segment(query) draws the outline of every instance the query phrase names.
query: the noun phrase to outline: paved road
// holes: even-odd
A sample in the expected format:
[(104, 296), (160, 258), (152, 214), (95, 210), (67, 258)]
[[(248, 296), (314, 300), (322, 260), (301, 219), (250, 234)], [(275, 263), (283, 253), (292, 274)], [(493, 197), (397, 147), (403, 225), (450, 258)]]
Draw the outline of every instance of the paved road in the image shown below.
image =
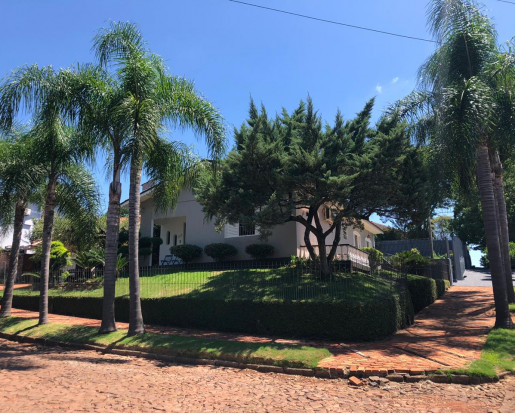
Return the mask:
[(141, 359), (111, 355), (104, 355), (90, 351), (72, 351), (49, 347), (40, 347), (0, 340), (0, 411), (5, 412), (93, 412), (116, 411), (133, 412), (178, 411), (182, 412), (227, 411), (258, 411), (291, 412), (305, 411), (330, 412), (486, 412), (490, 411), (515, 412), (515, 376), (497, 383), (474, 386), (446, 385), (427, 382), (412, 384), (389, 383), (380, 388), (370, 387), (351, 387), (342, 380), (329, 380), (273, 374), (263, 374), (252, 371), (202, 366), (180, 366)]
[[(456, 282), (455, 285), (460, 286), (469, 286), (488, 287), (492, 287), (491, 275), (488, 270), (478, 271), (480, 270), (466, 270), (464, 274), (465, 278)], [(513, 275), (515, 276), (515, 272)]]

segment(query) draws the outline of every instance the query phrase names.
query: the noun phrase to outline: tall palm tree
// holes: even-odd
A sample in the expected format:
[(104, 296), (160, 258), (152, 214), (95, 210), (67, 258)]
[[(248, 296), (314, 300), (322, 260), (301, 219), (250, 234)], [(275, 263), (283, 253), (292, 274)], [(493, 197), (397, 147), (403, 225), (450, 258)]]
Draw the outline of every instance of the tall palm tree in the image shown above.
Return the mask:
[(95, 39), (94, 46), (100, 65), (105, 67), (110, 66), (114, 69), (124, 94), (123, 99), (119, 106), (119, 112), (131, 126), (128, 136), (126, 150), (130, 158), (129, 221), (129, 271), (130, 301), (129, 334), (132, 335), (144, 332), (140, 298), (138, 249), (139, 237), (140, 189), (142, 170), (151, 153), (160, 143), (160, 133), (167, 121), (174, 126), (191, 128), (205, 138), (210, 155), (214, 158), (219, 158), (225, 150), (225, 138), (222, 118), (217, 110), (196, 92), (192, 83), (184, 79), (169, 75), (165, 66), (161, 59), (150, 52), (136, 26), (130, 23), (112, 23), (109, 27), (101, 30)]
[(50, 67), (39, 68), (36, 64), (15, 70), (0, 86), (0, 127), (10, 128), (21, 108), (31, 112), (33, 127), (30, 133), (34, 142), (35, 149), (32, 154), (34, 162), (45, 170), (45, 197), (43, 215), (43, 225), (39, 321), (40, 325), (48, 322), (48, 289), (50, 266), (50, 251), (55, 210), (67, 211), (75, 222), (93, 226), (99, 202), (97, 188), (91, 175), (82, 165), (83, 158), (93, 155), (91, 142), (79, 135), (68, 120), (73, 120), (76, 115), (80, 98), (71, 93), (76, 76), (73, 71), (67, 70), (55, 71)]
[(500, 228), (489, 153), (495, 145), (493, 121), (496, 109), (494, 91), (490, 84), (489, 71), (498, 54), (495, 31), (489, 19), (481, 12), (472, 0), (431, 0), (428, 12), (428, 25), (440, 44), (437, 49), (420, 70), (421, 90), (408, 97), (401, 105), (404, 112), (419, 114), (417, 125), (414, 129), (415, 135), (422, 138), (429, 135), (431, 144), (438, 149), (449, 170), (454, 173), (461, 189), (466, 190), (475, 180), (479, 190), (491, 269), (496, 311), (496, 327), (512, 327), (512, 322), (508, 307), (506, 278), (501, 260)]
[(11, 315), (13, 292), (18, 270), (18, 261), (25, 211), (29, 202), (34, 201), (43, 180), (43, 170), (30, 158), (33, 151), (30, 147), (33, 142), (28, 135), (15, 130), (10, 136), (0, 142), (0, 225), (4, 228), (13, 228), (13, 239), (11, 247), (7, 277), (1, 303), (0, 317), (7, 317)]

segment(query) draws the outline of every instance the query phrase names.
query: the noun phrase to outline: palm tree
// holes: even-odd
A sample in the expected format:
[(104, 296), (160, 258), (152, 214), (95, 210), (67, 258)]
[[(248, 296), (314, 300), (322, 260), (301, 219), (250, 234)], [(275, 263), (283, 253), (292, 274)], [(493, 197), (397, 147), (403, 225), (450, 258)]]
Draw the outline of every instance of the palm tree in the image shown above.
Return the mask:
[(130, 302), (129, 335), (144, 333), (139, 286), (139, 264), (138, 255), (141, 175), (145, 163), (160, 144), (160, 134), (166, 121), (175, 126), (191, 128), (205, 138), (210, 154), (213, 158), (220, 158), (225, 148), (224, 126), (219, 112), (196, 92), (192, 83), (181, 78), (170, 76), (162, 60), (157, 56), (150, 53), (140, 33), (134, 24), (127, 23), (112, 23), (109, 27), (101, 30), (95, 39), (94, 46), (100, 65), (106, 67), (112, 64), (123, 91), (123, 98), (118, 107), (118, 112), (130, 126), (126, 148), (130, 160), (129, 217), (129, 270)]
[(491, 173), (490, 152), (495, 146), (493, 121), (496, 110), (496, 101), (488, 72), (498, 56), (495, 31), (489, 20), (471, 0), (431, 0), (428, 12), (429, 27), (439, 42), (437, 50), (420, 69), (421, 85), (422, 90), (414, 93), (401, 103), (401, 110), (406, 113), (419, 115), (414, 130), (415, 136), (422, 138), (429, 136), (430, 142), (439, 152), (447, 168), (455, 175), (461, 189), (466, 191), (475, 179), (479, 190), (491, 269), (496, 311), (496, 327), (512, 327), (512, 322), (508, 307), (506, 279), (501, 258), (501, 246), (497, 205)]
[(0, 141), (0, 226), (5, 228), (13, 227), (13, 238), (9, 260), (9, 266), (3, 296), (0, 303), (1, 307), (0, 317), (7, 317), (11, 315), (13, 292), (18, 270), (18, 261), (25, 211), (29, 202), (34, 200), (42, 182), (43, 170), (31, 160), (32, 147), (29, 146), (33, 143), (28, 135), (15, 131), (7, 139)]
[(83, 102), (80, 106), (78, 117), (79, 128), (85, 136), (90, 136), (92, 140), (104, 150), (108, 152), (111, 163), (109, 167), (112, 172), (112, 180), (109, 186), (109, 195), (106, 228), (103, 307), (100, 333), (106, 333), (116, 331), (115, 316), (115, 287), (117, 271), (118, 251), (118, 242), (120, 215), (120, 203), (122, 190), (121, 181), (122, 170), (127, 161), (126, 147), (131, 125), (126, 122), (126, 118), (121, 116), (120, 107), (124, 100), (124, 93), (119, 82), (115, 79), (111, 78), (107, 72), (99, 67), (84, 67), (80, 69), (76, 90), (82, 91)]
[(44, 169), (46, 184), (43, 217), (43, 223), (39, 324), (48, 323), (48, 287), (50, 267), (50, 252), (55, 211), (66, 212), (74, 222), (84, 225), (96, 225), (95, 215), (99, 204), (97, 188), (91, 174), (80, 164), (86, 156), (92, 156), (92, 147), (91, 142), (79, 135), (67, 120), (74, 120), (81, 97), (71, 92), (75, 84), (76, 74), (69, 70), (54, 71), (51, 67), (40, 68), (36, 65), (16, 69), (0, 86), (0, 127), (9, 128), (22, 107), (26, 110), (31, 111), (34, 125), (30, 133), (34, 142), (33, 161)]

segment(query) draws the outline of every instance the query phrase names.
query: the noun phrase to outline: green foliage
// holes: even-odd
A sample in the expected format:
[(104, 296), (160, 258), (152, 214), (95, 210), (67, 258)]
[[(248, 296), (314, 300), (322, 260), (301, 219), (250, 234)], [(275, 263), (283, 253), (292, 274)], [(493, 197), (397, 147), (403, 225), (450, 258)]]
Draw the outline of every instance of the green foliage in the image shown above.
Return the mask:
[[(173, 297), (168, 298), (142, 299), (143, 316), (147, 323), (151, 324), (193, 328), (205, 328), (223, 331), (243, 332), (251, 334), (268, 334), (286, 337), (317, 337), (335, 340), (372, 340), (390, 335), (399, 329), (409, 326), (413, 321), (413, 307), (408, 293), (400, 293), (382, 299), (366, 301), (295, 302), (204, 299), (188, 299)], [(54, 313), (101, 319), (102, 297), (76, 297), (56, 296), (48, 299)], [(38, 310), (38, 296), (14, 296), (13, 305), (18, 308)], [(116, 320), (128, 321), (129, 307), (129, 299), (120, 297), (116, 299)]]
[[(262, 237), (266, 238), (275, 225), (293, 221), (298, 222), (310, 233), (316, 236), (318, 244), (323, 244), (331, 232), (338, 233), (343, 225), (359, 225), (359, 219), (375, 212), (385, 214), (413, 209), (413, 200), (420, 199), (424, 193), (411, 177), (416, 175), (419, 162), (418, 150), (411, 146), (403, 124), (393, 117), (381, 119), (374, 129), (370, 127), (370, 122), (373, 100), (369, 101), (356, 117), (345, 122), (340, 112), (332, 125), (324, 124), (309, 98), (290, 113), (285, 110), (278, 116), (270, 118), (263, 106), (260, 111), (251, 100), (248, 121), (235, 131), (235, 147), (224, 161), (217, 174), (201, 174), (196, 189), (196, 195), (208, 217), (217, 217), (217, 223), (236, 222), (259, 226)], [(316, 217), (324, 208), (329, 208), (331, 225), (328, 231)]]
[(252, 244), (248, 245), (245, 249), (245, 252), (250, 255), (255, 259), (262, 259), (270, 256), (273, 255), (274, 251), (274, 246), (269, 244), (265, 244), (261, 243), (263, 244)]
[[(62, 242), (58, 241), (54, 241), (51, 243), (50, 256), (50, 267), (51, 271), (57, 271), (64, 267), (71, 266), (72, 262), (70, 259), (70, 251), (64, 246)], [(36, 247), (36, 251), (32, 259), (36, 262), (40, 262), (42, 258), (42, 246), (41, 244)]]
[(164, 242), (163, 241), (160, 237), (140, 237), (139, 240), (139, 255), (143, 257), (147, 256), (151, 254), (152, 254), (153, 248), (156, 245), (160, 245)]
[(237, 255), (238, 251), (233, 245), (224, 243), (213, 243), (205, 246), (204, 251), (208, 256), (212, 258), (216, 261), (223, 261), (232, 256)]
[(419, 251), (415, 247), (413, 249), (397, 253), (394, 257), (394, 261), (404, 272), (412, 274), (418, 274), (422, 273), (427, 266), (430, 265), (431, 261), (430, 259), (421, 255)]
[(95, 267), (103, 267), (105, 264), (105, 250), (101, 248), (95, 248), (88, 251), (82, 251), (76, 254), (76, 256), (73, 260), (76, 264), (85, 269), (91, 269)]
[(95, 344), (111, 348), (130, 349), (154, 353), (196, 358), (235, 361), (245, 363), (307, 368), (313, 368), (317, 366), (319, 361), (332, 355), (327, 349), (307, 346), (267, 343), (254, 343), (234, 341), (228, 341), (171, 334), (148, 333), (131, 337), (127, 337), (127, 330), (120, 330), (107, 334), (99, 333), (98, 328), (94, 327), (53, 323), (37, 326), (35, 320), (12, 318), (0, 320), (0, 329), (3, 333), (42, 338), (68, 343)]
[(384, 255), (382, 252), (374, 248), (370, 247), (362, 247), (361, 250), (368, 253), (369, 260), (369, 264), (371, 269), (371, 271), (373, 271), (377, 270), (378, 266), (382, 263)]
[(438, 297), (437, 284), (435, 280), (430, 278), (414, 275), (408, 274), (407, 279), (408, 287), (413, 305), (414, 311), (416, 314), (421, 310), (434, 302)]
[(433, 280), (435, 281), (437, 290), (437, 297), (438, 299), (441, 298), (450, 287), (450, 283), (448, 280), (438, 279)]
[(170, 252), (174, 255), (179, 258), (186, 263), (190, 262), (201, 257), (203, 252), (202, 248), (196, 245), (190, 244), (184, 244), (182, 245), (178, 245), (170, 247)]
[[(515, 242), (509, 242), (509, 248), (511, 265), (512, 269), (515, 269)], [(483, 251), (483, 254), (480, 259), (480, 265), (484, 267), (485, 268), (489, 268), (490, 264), (488, 257), (488, 250), (486, 247)]]

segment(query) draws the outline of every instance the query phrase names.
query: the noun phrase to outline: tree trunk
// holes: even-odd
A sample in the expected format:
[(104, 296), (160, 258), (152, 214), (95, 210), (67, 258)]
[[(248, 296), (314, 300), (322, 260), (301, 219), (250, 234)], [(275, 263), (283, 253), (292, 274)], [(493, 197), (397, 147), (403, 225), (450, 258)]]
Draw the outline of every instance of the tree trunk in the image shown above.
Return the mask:
[(428, 218), (428, 231), (430, 247), (430, 251), (431, 259), (434, 259), (434, 244), (433, 239), (432, 222), (431, 215), (429, 215)]
[(56, 202), (56, 196), (57, 178), (51, 175), (47, 186), (43, 219), (42, 255), (41, 264), (40, 292), (39, 309), (39, 325), (48, 323), (48, 293), (50, 269), (50, 254), (52, 239), (52, 235)]
[(2, 300), (0, 304), (1, 306), (0, 317), (7, 317), (11, 316), (14, 284), (16, 280), (18, 269), (18, 262), (24, 219), (24, 215), (27, 205), (27, 201), (21, 197), (16, 203), (15, 210), (13, 234), (13, 238), (10, 255), (8, 273)]
[(499, 227), (496, 218), (496, 206), (488, 148), (486, 144), (482, 144), (478, 147), (477, 154), (477, 168), (478, 188), (480, 193), (483, 219), (487, 245), (494, 296), (496, 315), (495, 328), (512, 328), (512, 321), (510, 315), (507, 297), (504, 269), (501, 260), (501, 256), (499, 238)]
[(121, 187), (120, 176), (121, 167), (119, 160), (115, 155), (113, 174), (113, 180), (109, 188), (109, 202), (107, 214), (107, 221), (105, 251), (104, 286), (102, 321), (100, 329), (100, 333), (106, 333), (116, 331), (115, 316), (115, 298), (116, 276), (116, 267), (118, 252), (118, 240), (119, 234), (120, 212)]
[(502, 165), (497, 150), (495, 153), (491, 154), (492, 167), (494, 174), (494, 181), (493, 183), (497, 208), (497, 213), (499, 226), (501, 257), (503, 265), (506, 282), (508, 303), (515, 303), (515, 294), (513, 281), (509, 246), (509, 235), (507, 211), (504, 191), (504, 187), (502, 175)]
[(314, 215), (315, 227), (317, 231), (313, 234), (316, 236), (318, 245), (319, 252), (320, 268), (320, 275), (321, 279), (330, 279), (332, 271), (328, 261), (328, 258), (326, 250), (326, 235), (324, 235), (324, 231), (322, 225), (320, 221), (319, 213), (319, 209), (317, 209)]
[(129, 276), (130, 298), (129, 330), (128, 336), (144, 333), (144, 326), (141, 308), (139, 274), (139, 259), (138, 254), (139, 236), (140, 204), (140, 189), (142, 166), (142, 161), (133, 157), (130, 168), (130, 182), (129, 205)]

